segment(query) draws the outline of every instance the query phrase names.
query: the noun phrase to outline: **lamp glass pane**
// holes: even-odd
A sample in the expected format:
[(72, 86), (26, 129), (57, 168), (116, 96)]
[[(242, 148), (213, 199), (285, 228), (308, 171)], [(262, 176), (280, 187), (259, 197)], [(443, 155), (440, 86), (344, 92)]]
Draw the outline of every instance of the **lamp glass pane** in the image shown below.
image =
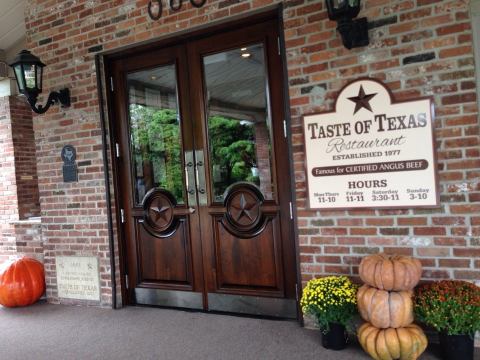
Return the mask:
[(16, 76), (17, 82), (18, 87), (20, 92), (23, 92), (25, 88), (25, 83), (23, 75), (22, 66), (21, 64), (18, 64), (14, 66), (14, 71)]
[(359, 0), (333, 0), (333, 7), (334, 9), (338, 9), (342, 8), (348, 4), (349, 7), (351, 8), (355, 8), (359, 6)]
[(31, 64), (25, 64), (24, 67), (26, 86), (27, 89), (36, 89), (36, 77), (35, 70), (36, 66)]
[(43, 67), (41, 66), (37, 66), (36, 69), (37, 83), (37, 87), (40, 93), (42, 90), (42, 79)]

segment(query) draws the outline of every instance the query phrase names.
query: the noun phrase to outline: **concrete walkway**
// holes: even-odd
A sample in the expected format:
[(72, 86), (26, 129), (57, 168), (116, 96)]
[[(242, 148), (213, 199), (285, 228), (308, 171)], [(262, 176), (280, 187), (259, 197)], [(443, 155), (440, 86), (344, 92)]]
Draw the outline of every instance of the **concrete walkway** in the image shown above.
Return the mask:
[[(77, 359), (155, 359), (159, 360), (216, 359), (226, 360), (235, 359), (249, 360), (286, 359), (345, 360), (370, 359), (356, 344), (351, 344), (347, 349), (340, 351), (329, 351), (322, 348), (318, 331), (301, 328), (295, 321), (280, 321), (154, 308), (130, 307), (119, 310), (53, 305), (41, 303), (27, 308), (9, 309), (0, 307), (0, 359), (19, 360), (30, 359), (34, 360)], [(438, 359), (431, 351), (422, 356), (421, 360)]]

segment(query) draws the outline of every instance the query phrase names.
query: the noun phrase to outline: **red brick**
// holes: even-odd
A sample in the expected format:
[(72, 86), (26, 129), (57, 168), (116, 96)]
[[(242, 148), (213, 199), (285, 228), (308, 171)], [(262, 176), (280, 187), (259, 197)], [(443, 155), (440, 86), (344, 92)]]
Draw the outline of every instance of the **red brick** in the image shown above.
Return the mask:
[(468, 46), (456, 47), (457, 48), (444, 49), (439, 52), (439, 57), (442, 58), (446, 58), (464, 55), (469, 54), (471, 54), (473, 51), (472, 47), (469, 44)]
[(338, 237), (338, 242), (339, 244), (348, 245), (356, 245), (365, 244), (365, 238), (361, 237)]
[(414, 230), (414, 235), (445, 235), (446, 233), (446, 229), (443, 227), (415, 227)]
[(408, 225), (427, 225), (427, 218), (425, 217), (410, 217), (406, 218), (397, 218), (397, 224), (401, 226)]
[(339, 246), (325, 246), (324, 248), (324, 252), (327, 254), (347, 254), (350, 252), (350, 248), (349, 247)]
[(480, 248), (469, 248), (471, 249), (463, 248), (453, 248), (454, 256), (463, 257), (467, 257), (471, 258), (480, 257)]
[(416, 251), (419, 256), (426, 257), (442, 257), (449, 256), (450, 254), (450, 249), (448, 248), (442, 248), (438, 247), (436, 248), (417, 248)]
[(470, 24), (468, 23), (459, 23), (454, 25), (444, 26), (439, 27), (436, 31), (438, 36), (444, 35), (461, 32), (468, 30), (470, 30)]
[(384, 250), (385, 253), (390, 254), (394, 254), (412, 256), (413, 254), (413, 250), (412, 248), (394, 247), (385, 247)]
[(376, 235), (377, 233), (377, 228), (367, 228), (361, 227), (359, 228), (350, 228), (349, 232), (351, 236), (352, 235)]
[(476, 280), (480, 279), (480, 271), (473, 271), (459, 270), (455, 270), (454, 273), (455, 278), (458, 279)]
[(441, 267), (454, 268), (466, 268), (470, 267), (470, 260), (458, 259), (439, 259), (439, 266)]

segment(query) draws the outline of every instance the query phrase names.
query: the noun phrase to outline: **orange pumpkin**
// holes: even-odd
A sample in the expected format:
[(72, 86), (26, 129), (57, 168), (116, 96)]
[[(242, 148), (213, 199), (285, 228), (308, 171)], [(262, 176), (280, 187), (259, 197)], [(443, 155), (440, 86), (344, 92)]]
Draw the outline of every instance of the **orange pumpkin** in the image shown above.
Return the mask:
[(422, 272), (422, 267), (420, 261), (410, 257), (398, 255), (389, 255), (381, 253), (364, 257), (361, 262), (359, 269), (359, 274), (364, 283), (382, 290), (395, 291), (412, 290), (419, 282)]
[(27, 306), (33, 304), (41, 297), (45, 290), (45, 281), (43, 264), (34, 259), (24, 257), (13, 262), (7, 265), (3, 272), (0, 273), (0, 304), (7, 307), (12, 307)]
[(392, 360), (396, 359), (407, 360), (415, 360), (424, 352), (427, 346), (427, 339), (421, 328), (414, 324), (401, 328), (395, 329), (391, 328), (383, 330), (375, 327), (368, 323), (364, 323), (358, 330), (358, 340), (362, 347), (373, 359), (380, 360)]
[(359, 312), (363, 319), (369, 322), (377, 328), (397, 328), (409, 325), (413, 322), (414, 318), (413, 312), (412, 291), (389, 292), (371, 287), (367, 285), (363, 285), (357, 292), (357, 300)]

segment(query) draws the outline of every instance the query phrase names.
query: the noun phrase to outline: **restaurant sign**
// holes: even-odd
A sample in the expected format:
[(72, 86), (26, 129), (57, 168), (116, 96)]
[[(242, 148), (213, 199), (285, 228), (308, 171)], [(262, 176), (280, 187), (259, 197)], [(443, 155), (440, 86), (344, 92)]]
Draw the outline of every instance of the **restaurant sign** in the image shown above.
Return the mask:
[(440, 205), (437, 185), (433, 130), (433, 104), (431, 98), (420, 98), (409, 101), (395, 102), (389, 89), (377, 79), (361, 78), (349, 84), (341, 90), (337, 98), (334, 111), (304, 116), (304, 129), (309, 205), (311, 209), (356, 208), (395, 208), (434, 207)]

